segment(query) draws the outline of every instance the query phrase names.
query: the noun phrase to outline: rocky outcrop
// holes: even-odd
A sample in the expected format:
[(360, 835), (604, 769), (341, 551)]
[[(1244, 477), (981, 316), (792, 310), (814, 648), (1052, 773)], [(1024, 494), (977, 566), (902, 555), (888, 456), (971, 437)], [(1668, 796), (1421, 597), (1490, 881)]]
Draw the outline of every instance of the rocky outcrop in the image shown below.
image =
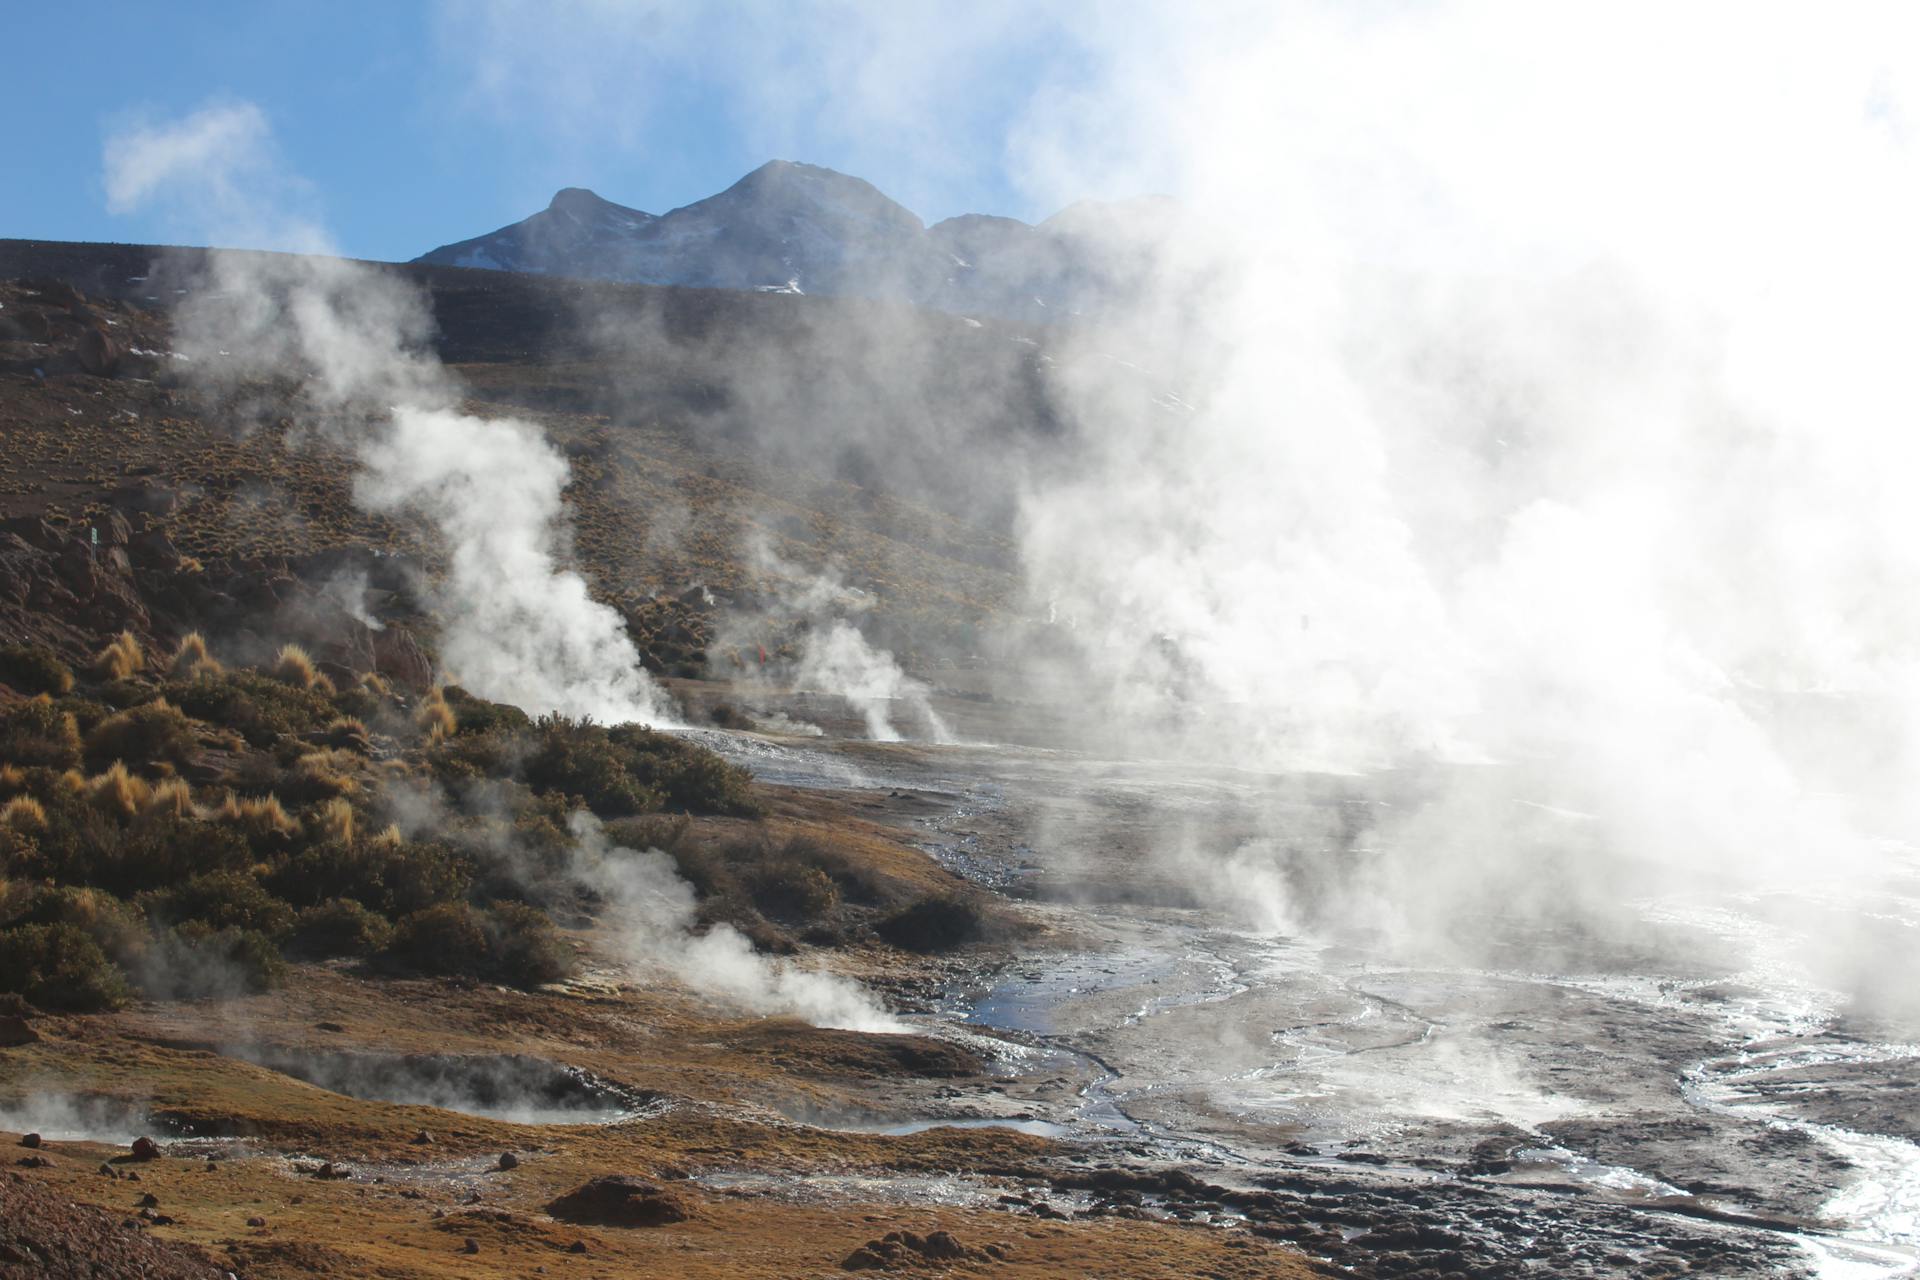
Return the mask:
[(658, 1185), (628, 1175), (606, 1175), (592, 1180), (550, 1202), (545, 1208), (554, 1218), (571, 1223), (637, 1228), (657, 1227), (685, 1221), (693, 1216), (693, 1209), (684, 1196)]

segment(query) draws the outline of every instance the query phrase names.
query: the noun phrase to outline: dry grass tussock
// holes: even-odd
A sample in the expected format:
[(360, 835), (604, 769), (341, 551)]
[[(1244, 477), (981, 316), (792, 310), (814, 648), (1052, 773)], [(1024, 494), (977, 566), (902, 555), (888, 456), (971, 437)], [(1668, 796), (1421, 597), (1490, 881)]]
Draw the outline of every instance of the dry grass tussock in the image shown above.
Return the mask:
[(101, 678), (115, 680), (126, 679), (144, 670), (145, 658), (143, 649), (131, 632), (123, 631), (117, 638), (102, 650), (94, 659), (94, 669)]
[(10, 827), (23, 830), (43, 830), (46, 826), (46, 813), (40, 801), (29, 795), (16, 795), (0, 807), (0, 827)]
[(276, 656), (271, 674), (277, 680), (301, 688), (330, 695), (335, 691), (331, 680), (319, 670), (310, 654), (300, 645), (290, 643), (282, 646)]
[(262, 836), (269, 835), (290, 836), (298, 832), (299, 824), (285, 809), (278, 795), (239, 797), (229, 790), (220, 806), (208, 813), (211, 818), (234, 825), (250, 835)]
[(9, 796), (23, 789), (26, 784), (26, 772), (14, 764), (0, 763), (0, 794)]
[(224, 668), (211, 654), (202, 635), (196, 631), (188, 633), (182, 638), (169, 663), (169, 673), (176, 678), (192, 680), (203, 675), (215, 677), (224, 674)]
[(436, 743), (453, 736), (457, 729), (457, 719), (453, 710), (446, 700), (442, 686), (435, 686), (420, 702), (414, 717), (416, 725), (426, 736), (430, 743)]
[(87, 798), (98, 808), (123, 821), (130, 821), (142, 811), (152, 798), (152, 788), (143, 778), (128, 771), (122, 762), (116, 761), (105, 771), (86, 780), (84, 785)]
[(329, 722), (322, 731), (322, 740), (331, 748), (350, 748), (363, 754), (368, 750), (370, 743), (370, 734), (367, 726), (361, 718), (350, 716), (340, 716)]
[(319, 839), (351, 844), (355, 826), (355, 815), (350, 803), (342, 797), (336, 797), (321, 806), (316, 821)]
[(370, 838), (369, 844), (374, 848), (382, 850), (396, 850), (402, 847), (404, 843), (404, 838), (397, 824), (391, 824)]

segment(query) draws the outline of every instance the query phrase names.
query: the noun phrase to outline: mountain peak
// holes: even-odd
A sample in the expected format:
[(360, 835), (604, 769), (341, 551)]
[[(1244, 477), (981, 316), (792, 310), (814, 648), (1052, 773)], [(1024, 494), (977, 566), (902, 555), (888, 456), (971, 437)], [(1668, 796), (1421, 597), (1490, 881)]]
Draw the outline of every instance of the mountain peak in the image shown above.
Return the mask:
[(1048, 319), (1109, 306), (1137, 273), (1126, 228), (1137, 218), (1153, 223), (1157, 210), (1136, 205), (1076, 205), (1037, 227), (1009, 218), (964, 214), (928, 229), (919, 217), (862, 179), (817, 165), (773, 158), (717, 194), (658, 216), (616, 204), (583, 187), (562, 187), (544, 210), (496, 232), (434, 249), (419, 261), (583, 278), (786, 293), (824, 293), (900, 299), (952, 311)]

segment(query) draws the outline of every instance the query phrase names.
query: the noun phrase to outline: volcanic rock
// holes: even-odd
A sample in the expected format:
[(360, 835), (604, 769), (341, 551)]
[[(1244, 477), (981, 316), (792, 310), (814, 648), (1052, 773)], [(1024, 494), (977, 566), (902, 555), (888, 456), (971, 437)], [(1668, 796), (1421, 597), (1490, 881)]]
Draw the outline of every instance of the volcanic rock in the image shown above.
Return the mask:
[(0, 1015), (0, 1047), (10, 1047), (32, 1043), (40, 1038), (24, 1018), (14, 1015)]
[(688, 1220), (692, 1215), (691, 1207), (684, 1197), (667, 1189), (627, 1175), (606, 1175), (592, 1180), (550, 1202), (545, 1208), (553, 1217), (567, 1222), (626, 1227), (655, 1227)]
[(160, 1148), (151, 1138), (143, 1136), (135, 1140), (131, 1145), (132, 1158), (139, 1161), (151, 1161), (159, 1158), (161, 1154)]

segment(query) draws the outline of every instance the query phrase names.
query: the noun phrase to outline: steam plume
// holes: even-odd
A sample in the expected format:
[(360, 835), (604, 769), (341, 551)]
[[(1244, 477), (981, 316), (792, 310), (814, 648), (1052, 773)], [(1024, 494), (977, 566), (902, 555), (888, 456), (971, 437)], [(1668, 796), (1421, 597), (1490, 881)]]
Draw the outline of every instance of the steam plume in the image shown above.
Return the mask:
[[(418, 513), (432, 523), (449, 551), (449, 568), (435, 601), (445, 624), (442, 656), (455, 676), (479, 695), (528, 708), (615, 720), (671, 721), (666, 702), (642, 669), (617, 612), (591, 598), (582, 577), (556, 563), (565, 539), (561, 498), (569, 469), (535, 426), (516, 419), (480, 419), (455, 412), (456, 386), (426, 346), (432, 323), (422, 297), (395, 278), (346, 259), (215, 252), (204, 279), (175, 318), (179, 343), (207, 384), (231, 391), (296, 369), (311, 418), (345, 435), (364, 466), (355, 495), (370, 511)], [(177, 123), (142, 127), (109, 142), (105, 182), (121, 209), (165, 195), (189, 208), (204, 200), (207, 225), (232, 236), (242, 222), (260, 228), (254, 238), (295, 238), (312, 251), (319, 233), (287, 220), (256, 188), (275, 189), (269, 132), (259, 109), (243, 104), (206, 109)]]

